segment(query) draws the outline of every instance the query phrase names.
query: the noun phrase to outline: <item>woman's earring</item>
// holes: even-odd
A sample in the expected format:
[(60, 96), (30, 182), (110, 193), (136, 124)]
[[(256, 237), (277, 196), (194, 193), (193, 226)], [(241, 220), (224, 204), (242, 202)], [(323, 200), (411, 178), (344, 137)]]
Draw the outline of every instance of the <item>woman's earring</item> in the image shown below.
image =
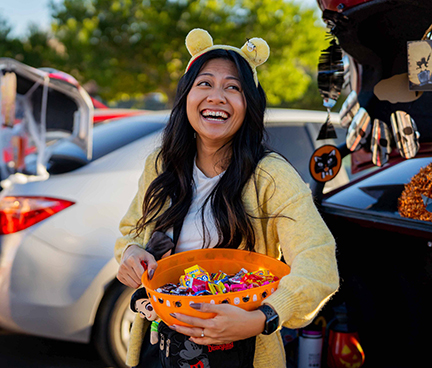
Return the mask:
[(194, 130), (194, 139), (196, 139), (196, 132)]

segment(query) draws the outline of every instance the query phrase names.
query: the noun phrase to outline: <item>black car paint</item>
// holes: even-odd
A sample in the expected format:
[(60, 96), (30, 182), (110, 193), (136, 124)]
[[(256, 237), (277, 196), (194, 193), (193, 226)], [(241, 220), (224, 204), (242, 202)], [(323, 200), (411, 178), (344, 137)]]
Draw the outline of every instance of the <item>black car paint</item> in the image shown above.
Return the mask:
[(431, 162), (431, 157), (404, 161), (387, 169), (377, 171), (333, 193), (326, 195), (320, 205), (320, 210), (337, 243), (337, 256), (341, 282), (340, 290), (322, 312), (329, 321), (332, 317), (332, 308), (342, 303), (346, 305), (353, 330), (357, 330), (366, 356), (364, 367), (412, 367), (423, 366), (429, 359), (427, 354), (431, 339), (428, 332), (432, 326), (430, 315), (432, 308), (432, 302), (429, 294), (432, 289), (432, 223), (401, 217), (397, 211), (397, 200), (405, 185), (419, 169)]

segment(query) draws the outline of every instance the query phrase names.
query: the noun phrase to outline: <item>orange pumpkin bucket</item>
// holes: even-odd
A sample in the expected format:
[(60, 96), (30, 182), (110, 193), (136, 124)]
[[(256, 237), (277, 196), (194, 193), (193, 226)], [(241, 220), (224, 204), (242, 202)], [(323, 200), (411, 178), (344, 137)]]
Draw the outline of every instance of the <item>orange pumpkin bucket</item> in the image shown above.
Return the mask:
[(210, 303), (215, 304), (228, 303), (248, 311), (256, 309), (266, 297), (272, 294), (278, 288), (279, 280), (262, 286), (240, 291), (214, 295), (189, 296), (168, 294), (154, 291), (158, 288), (168, 283), (178, 284), (180, 275), (184, 275), (186, 269), (193, 266), (198, 265), (209, 273), (215, 273), (221, 271), (227, 274), (235, 274), (243, 268), (250, 272), (267, 269), (279, 279), (290, 273), (290, 267), (277, 259), (262, 254), (236, 249), (219, 249), (203, 249), (183, 252), (161, 259), (152, 279), (148, 280), (148, 271), (143, 273), (142, 282), (151, 300), (153, 307), (161, 319), (168, 325), (188, 325), (170, 316), (170, 313), (179, 313), (206, 319), (214, 317), (214, 313), (202, 313), (190, 307), (190, 303)]

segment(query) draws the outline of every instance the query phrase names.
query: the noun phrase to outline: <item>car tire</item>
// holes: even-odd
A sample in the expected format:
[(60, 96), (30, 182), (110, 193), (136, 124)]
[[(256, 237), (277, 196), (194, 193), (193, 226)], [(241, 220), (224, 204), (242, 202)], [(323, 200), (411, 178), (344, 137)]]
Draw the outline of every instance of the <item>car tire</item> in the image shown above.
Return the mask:
[(134, 318), (134, 314), (130, 309), (130, 299), (134, 289), (125, 286), (115, 279), (112, 284), (103, 297), (96, 316), (93, 332), (93, 342), (99, 354), (105, 363), (111, 367), (122, 368), (126, 368), (126, 354), (130, 333), (131, 326)]

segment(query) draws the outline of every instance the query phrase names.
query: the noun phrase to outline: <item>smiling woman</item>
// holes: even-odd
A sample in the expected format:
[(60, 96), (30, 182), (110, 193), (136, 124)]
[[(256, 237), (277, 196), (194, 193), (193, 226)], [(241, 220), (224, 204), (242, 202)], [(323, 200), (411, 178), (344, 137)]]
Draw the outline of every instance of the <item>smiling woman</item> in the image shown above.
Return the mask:
[[(281, 278), (277, 291), (265, 298), (256, 310), (247, 311), (230, 304), (191, 303), (191, 307), (201, 312), (214, 314), (214, 318), (204, 319), (179, 313), (171, 315), (178, 324), (159, 324), (161, 366), (166, 367), (193, 366), (242, 368), (285, 367), (285, 355), (278, 328), (283, 325), (290, 328), (299, 328), (310, 322), (338, 287), (338, 274), (336, 265), (334, 240), (314, 206), (310, 191), (295, 170), (282, 156), (269, 150), (263, 143), (266, 96), (257, 78), (256, 67), (266, 61), (270, 49), (264, 40), (252, 37), (241, 49), (224, 45), (214, 45), (209, 34), (203, 30), (197, 29), (190, 32), (186, 39), (186, 46), (193, 57), (179, 83), (173, 109), (164, 133), (161, 148), (148, 157), (137, 194), (120, 224), (121, 237), (116, 242), (115, 253), (120, 265), (117, 278), (130, 287), (139, 288), (144, 270), (142, 262), (146, 263), (150, 280), (157, 267), (157, 260), (153, 255), (154, 239), (162, 233), (172, 242), (172, 253), (212, 247), (242, 249), (280, 258), (282, 252), (286, 261), (291, 267), (291, 274)], [(148, 362), (146, 344), (143, 340), (147, 326), (142, 320), (136, 318), (132, 329), (127, 364), (131, 366), (143, 366)], [(211, 349), (207, 346), (224, 346), (224, 349)]]

